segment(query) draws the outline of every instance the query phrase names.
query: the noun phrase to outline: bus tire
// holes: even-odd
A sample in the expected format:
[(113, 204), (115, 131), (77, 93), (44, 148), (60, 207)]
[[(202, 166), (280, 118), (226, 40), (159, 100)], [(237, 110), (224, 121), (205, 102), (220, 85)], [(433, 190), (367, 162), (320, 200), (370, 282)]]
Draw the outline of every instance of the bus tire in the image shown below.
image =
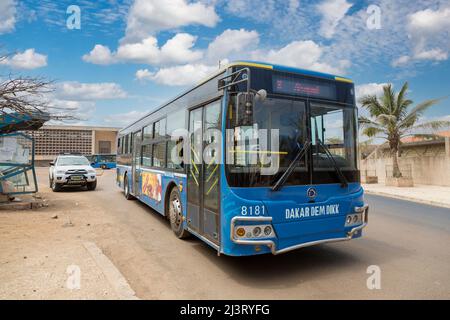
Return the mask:
[(125, 174), (124, 179), (124, 195), (127, 200), (131, 200), (135, 198), (130, 194), (130, 193), (128, 181), (128, 176), (129, 175)]
[(104, 163), (102, 166), (101, 164), (101, 169), (105, 170), (106, 168), (107, 170), (107, 167)]
[(182, 239), (189, 238), (190, 234), (184, 227), (183, 223), (184, 219), (181, 200), (180, 194), (177, 187), (173, 187), (171, 191), (169, 196), (169, 200), (166, 207), (166, 215), (169, 219), (172, 230), (177, 238)]

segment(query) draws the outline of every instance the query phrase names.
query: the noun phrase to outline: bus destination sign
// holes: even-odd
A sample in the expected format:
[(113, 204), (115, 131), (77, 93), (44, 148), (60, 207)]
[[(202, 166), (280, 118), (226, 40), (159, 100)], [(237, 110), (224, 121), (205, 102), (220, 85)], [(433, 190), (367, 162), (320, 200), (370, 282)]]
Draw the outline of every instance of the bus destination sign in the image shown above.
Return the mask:
[(275, 93), (293, 95), (322, 98), (332, 100), (336, 99), (336, 88), (335, 84), (327, 82), (323, 82), (319, 80), (313, 80), (302, 78), (298, 78), (280, 75), (273, 75), (272, 82), (273, 88), (273, 92)]

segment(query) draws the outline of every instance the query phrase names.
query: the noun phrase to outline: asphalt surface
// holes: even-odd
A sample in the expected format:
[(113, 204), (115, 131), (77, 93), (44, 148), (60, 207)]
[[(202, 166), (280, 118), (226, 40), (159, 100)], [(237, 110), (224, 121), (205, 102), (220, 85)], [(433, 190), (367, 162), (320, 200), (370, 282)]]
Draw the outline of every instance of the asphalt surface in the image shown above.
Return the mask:
[[(441, 208), (377, 196), (367, 196), (366, 199), (370, 206), (369, 225), (365, 230), (363, 238), (350, 241), (311, 247), (276, 256), (269, 255), (246, 257), (217, 256), (216, 251), (197, 239), (180, 240), (175, 238), (167, 221), (154, 211), (137, 201), (127, 201), (115, 184), (115, 171), (110, 169), (99, 180), (98, 189), (93, 192), (71, 192), (67, 195), (74, 201), (95, 203), (99, 212), (103, 212), (115, 222), (108, 222), (109, 232), (102, 232), (94, 239), (127, 279), (140, 298), (157, 299), (230, 299), (426, 299), (450, 299), (450, 209)], [(373, 264), (381, 269), (381, 288), (369, 290), (366, 283), (369, 276), (366, 269)], [(39, 178), (46, 180), (45, 171)]]

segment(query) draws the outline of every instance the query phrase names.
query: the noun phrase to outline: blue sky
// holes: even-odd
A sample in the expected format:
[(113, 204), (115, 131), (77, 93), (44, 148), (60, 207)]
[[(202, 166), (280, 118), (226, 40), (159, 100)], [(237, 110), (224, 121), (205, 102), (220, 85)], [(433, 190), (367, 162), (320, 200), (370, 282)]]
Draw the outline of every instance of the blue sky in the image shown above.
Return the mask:
[[(106, 0), (102, 1), (0, 0), (0, 48), (11, 55), (0, 63), (0, 76), (10, 73), (23, 75), (40, 76), (56, 80), (56, 91), (48, 97), (55, 106), (68, 108), (80, 118), (78, 124), (122, 126), (152, 109), (217, 69), (219, 62), (247, 59), (271, 62), (347, 76), (355, 81), (358, 95), (378, 93), (383, 83), (393, 83), (397, 90), (405, 80), (410, 83), (410, 97), (417, 102), (431, 98), (450, 96), (450, 1), (412, 1), (408, 0), (388, 1), (323, 0), (315, 1), (293, 0), (280, 1), (270, 0), (164, 0)], [(445, 118), (450, 119), (450, 99), (445, 99), (426, 114), (426, 119)], [(80, 9), (81, 29), (68, 29), (66, 21), (72, 15), (66, 12), (69, 5), (77, 5)]]

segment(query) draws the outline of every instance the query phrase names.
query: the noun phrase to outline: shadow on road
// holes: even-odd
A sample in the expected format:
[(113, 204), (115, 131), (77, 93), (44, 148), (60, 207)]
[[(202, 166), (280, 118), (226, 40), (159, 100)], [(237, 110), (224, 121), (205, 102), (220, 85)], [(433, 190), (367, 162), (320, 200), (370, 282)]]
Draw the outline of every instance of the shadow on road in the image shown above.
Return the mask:
[(351, 254), (351, 250), (340, 249), (332, 245), (321, 245), (302, 249), (275, 256), (270, 254), (240, 257), (222, 256), (218, 257), (213, 249), (202, 243), (197, 239), (192, 240), (192, 248), (199, 252), (234, 280), (244, 285), (261, 288), (283, 288), (295, 286), (310, 279), (316, 279), (322, 275), (328, 277), (331, 271), (336, 272), (336, 269), (345, 269), (349, 266), (360, 264), (359, 259)]
[(193, 249), (200, 253), (234, 280), (247, 286), (262, 288), (286, 288), (310, 281), (317, 281), (337, 274), (355, 271), (355, 276), (365, 276), (367, 267), (372, 264), (381, 265), (388, 264), (395, 260), (402, 259), (413, 254), (413, 251), (372, 238), (362, 238), (346, 242), (318, 245), (297, 250), (274, 256), (270, 254), (240, 257), (222, 256), (218, 257), (215, 251), (207, 245), (196, 239), (191, 240)]

